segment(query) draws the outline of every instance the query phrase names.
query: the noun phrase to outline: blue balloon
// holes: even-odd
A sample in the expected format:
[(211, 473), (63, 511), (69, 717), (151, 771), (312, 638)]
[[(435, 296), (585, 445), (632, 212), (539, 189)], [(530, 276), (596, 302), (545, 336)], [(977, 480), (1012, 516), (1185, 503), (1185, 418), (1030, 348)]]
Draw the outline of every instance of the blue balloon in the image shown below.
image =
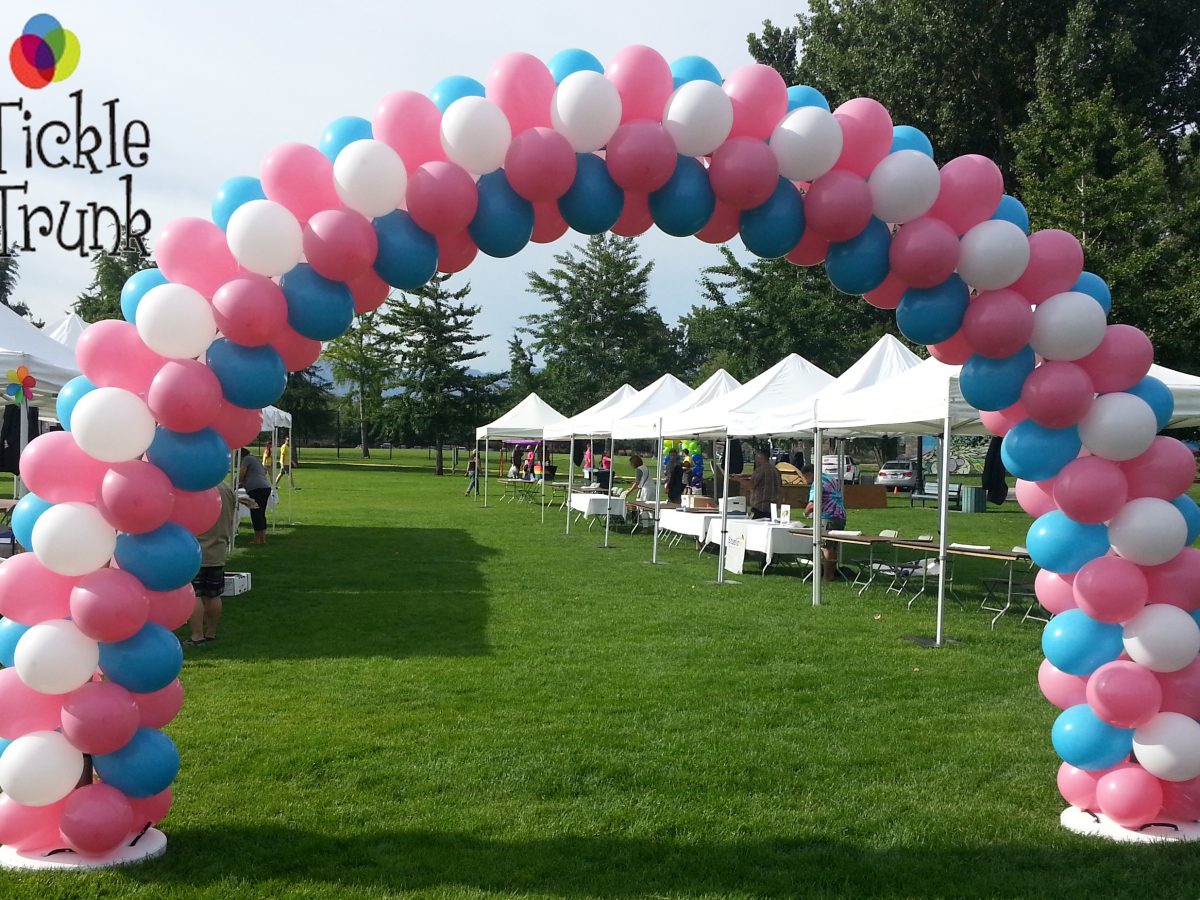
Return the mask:
[(436, 239), (414, 223), (407, 211), (398, 210), (372, 220), (379, 244), (374, 268), (377, 274), (391, 286), (403, 290), (410, 290), (422, 286), (431, 279), (437, 270), (438, 250)]
[(976, 409), (990, 411), (1005, 409), (1018, 401), (1027, 376), (1033, 371), (1036, 361), (1032, 349), (1027, 346), (1014, 355), (1000, 359), (994, 359), (975, 354), (968, 358), (959, 374), (959, 387), (964, 398)]
[(190, 433), (181, 433), (158, 426), (147, 455), (149, 461), (164, 471), (174, 487), (188, 491), (203, 491), (215, 486), (228, 474), (231, 464), (231, 452), (221, 435), (209, 427)]
[(696, 158), (679, 156), (671, 177), (663, 187), (651, 193), (647, 199), (652, 218), (660, 230), (672, 236), (683, 237), (693, 235), (704, 227), (711, 218), (715, 208), (715, 197), (704, 166)]
[(7, 747), (12, 743), (12, 739), (0, 738), (0, 756), (2, 756)]
[(823, 94), (813, 87), (806, 85), (795, 85), (788, 88), (788, 111), (803, 107), (812, 106), (819, 107), (827, 111), (830, 111), (830, 104)]
[(249, 409), (261, 409), (276, 401), (286, 388), (287, 374), (285, 365), (279, 353), (269, 346), (249, 347), (235, 344), (224, 337), (212, 342), (207, 352), (206, 363), (219, 380), (225, 398), (233, 405)]
[(739, 227), (743, 243), (754, 255), (767, 259), (775, 259), (783, 256), (795, 247), (803, 235), (805, 228), (805, 219), (803, 201), (800, 193), (790, 180), (780, 177), (770, 198), (760, 206), (740, 212)]
[(1160, 379), (1148, 375), (1125, 391), (1142, 399), (1151, 407), (1155, 414), (1158, 430), (1166, 429), (1174, 413), (1174, 400), (1170, 390)]
[(1037, 518), (1031, 525), (1027, 533), (1027, 548), (1032, 559), (1040, 567), (1059, 574), (1072, 574), (1088, 562), (1105, 555), (1109, 549), (1108, 528), (1102, 524), (1088, 524), (1076, 522), (1060, 510), (1053, 510)]
[(179, 753), (171, 739), (163, 732), (152, 728), (140, 727), (128, 743), (114, 753), (93, 755), (92, 759), (95, 770), (102, 780), (131, 797), (142, 798), (154, 796), (167, 788), (177, 775), (180, 765)]
[(287, 301), (288, 313), (288, 324), (297, 332), (308, 339), (325, 341), (338, 337), (348, 329), (354, 317), (354, 302), (352, 293), (345, 282), (330, 280), (319, 274), (308, 263), (300, 263), (280, 278), (280, 286)]
[(99, 642), (100, 664), (106, 677), (131, 691), (142, 693), (155, 691), (167, 686), (177, 677), (181, 669), (183, 656), (179, 640), (164, 626), (149, 621), (131, 637), (120, 642)]
[(82, 397), (96, 388), (97, 386), (84, 376), (80, 375), (67, 382), (60, 391), (56, 401), (56, 409), (57, 417), (64, 430), (71, 431), (71, 415), (77, 403)]
[(355, 141), (373, 138), (373, 132), (371, 122), (365, 118), (354, 116), (345, 116), (336, 119), (327, 126), (322, 134), (318, 145), (321, 152), (332, 162), (344, 148)]
[(991, 219), (1008, 221), (1020, 227), (1026, 234), (1030, 234), (1030, 218), (1023, 204), (1014, 197), (1006, 194), (1002, 198), (996, 211), (992, 214)]
[(14, 658), (16, 646), (21, 637), (32, 626), (22, 624), (8, 618), (0, 618), (0, 665), (11, 667), (15, 665)]
[(139, 534), (119, 534), (114, 555), (121, 568), (138, 577), (148, 589), (155, 591), (170, 591), (187, 585), (196, 575), (201, 565), (201, 552), (197, 538), (178, 523), (168, 522), (154, 530)]
[(559, 211), (569, 226), (579, 233), (591, 235), (608, 231), (620, 218), (624, 202), (624, 192), (611, 178), (604, 160), (591, 153), (577, 154), (577, 173), (571, 186), (558, 202)]
[(1052, 741), (1055, 751), (1067, 763), (1081, 769), (1095, 771), (1109, 768), (1123, 761), (1132, 750), (1134, 730), (1118, 728), (1101, 720), (1085, 702), (1064, 710), (1057, 718), (1052, 729)]
[(251, 201), (266, 199), (260, 179), (249, 176), (236, 176), (224, 181), (212, 202), (212, 220), (224, 231), (232, 215), (239, 207)]
[(930, 139), (918, 128), (908, 125), (893, 126), (893, 140), (890, 152), (894, 153), (903, 150), (915, 150), (924, 154), (931, 158), (934, 158), (934, 150)]
[(1001, 447), (1002, 460), (1007, 470), (1017, 477), (1029, 481), (1043, 481), (1055, 477), (1063, 467), (1076, 458), (1082, 446), (1077, 426), (1056, 429), (1043, 426), (1029, 418), (1012, 427), (1004, 437)]
[(167, 279), (158, 268), (151, 268), (142, 270), (132, 275), (125, 283), (121, 291), (120, 303), (122, 314), (126, 321), (136, 324), (136, 310), (138, 305), (147, 292), (155, 287), (169, 283)]
[(879, 287), (887, 277), (889, 271), (890, 229), (879, 219), (872, 217), (866, 228), (856, 236), (847, 241), (831, 244), (825, 260), (826, 275), (835, 288), (844, 293), (861, 295)]
[(449, 106), (457, 100), (467, 96), (485, 97), (485, 86), (478, 81), (467, 76), (459, 75), (450, 75), (437, 82), (430, 93), (430, 97), (441, 112), (445, 113)]
[(589, 52), (578, 48), (570, 48), (558, 52), (548, 61), (547, 66), (554, 78), (556, 84), (560, 83), (569, 75), (579, 71), (590, 71), (603, 74), (605, 69), (599, 59)]
[(32, 546), (32, 531), (36, 522), (44, 512), (54, 505), (33, 493), (28, 493), (20, 499), (12, 510), (10, 523), (12, 531), (18, 543), (28, 551)]
[(1070, 609), (1051, 618), (1043, 630), (1042, 645), (1044, 656), (1058, 669), (1069, 674), (1081, 676), (1089, 675), (1101, 666), (1116, 659), (1123, 650), (1123, 629), (1121, 625), (1098, 622), (1079, 609)]
[(949, 339), (959, 330), (969, 303), (969, 288), (957, 274), (953, 274), (941, 284), (928, 288), (907, 288), (902, 296), (896, 312), (897, 325), (903, 335), (913, 342), (921, 344), (936, 344)]
[(1200, 610), (1194, 610), (1190, 614), (1199, 627), (1200, 625)]
[(1084, 270), (1070, 290), (1087, 294), (1097, 300), (1107, 315), (1111, 312), (1112, 304), (1111, 292), (1106, 282), (1096, 274)]
[(1188, 529), (1187, 544), (1191, 546), (1200, 536), (1200, 506), (1186, 493), (1170, 501), (1183, 515)]
[(711, 82), (719, 86), (724, 82), (718, 69), (711, 61), (699, 56), (689, 55), (677, 59), (670, 64), (675, 89), (685, 83), (698, 80)]
[(528, 244), (534, 227), (534, 214), (533, 205), (515, 192), (509, 183), (502, 168), (480, 177), (478, 183), (478, 207), (475, 215), (468, 227), (469, 234), (481, 252), (496, 258), (512, 257)]

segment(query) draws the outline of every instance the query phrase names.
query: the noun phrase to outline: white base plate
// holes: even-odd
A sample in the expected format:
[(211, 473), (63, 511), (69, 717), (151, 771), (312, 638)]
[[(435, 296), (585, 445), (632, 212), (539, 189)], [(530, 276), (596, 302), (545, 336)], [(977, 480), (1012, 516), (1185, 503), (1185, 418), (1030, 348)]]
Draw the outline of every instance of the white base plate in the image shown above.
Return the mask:
[(1062, 812), (1059, 823), (1069, 831), (1088, 836), (1099, 837), (1118, 842), (1147, 843), (1200, 841), (1200, 822), (1185, 822), (1157, 823), (1145, 826), (1142, 830), (1126, 829), (1100, 813), (1093, 814), (1075, 807), (1069, 807)]
[(35, 853), (25, 854), (7, 846), (0, 847), (0, 867), (13, 870), (73, 870), (82, 871), (108, 868), (136, 864), (162, 856), (166, 852), (167, 840), (164, 834), (156, 828), (149, 828), (134, 845), (120, 847), (106, 855), (97, 857), (82, 856), (73, 852), (57, 853), (49, 857)]

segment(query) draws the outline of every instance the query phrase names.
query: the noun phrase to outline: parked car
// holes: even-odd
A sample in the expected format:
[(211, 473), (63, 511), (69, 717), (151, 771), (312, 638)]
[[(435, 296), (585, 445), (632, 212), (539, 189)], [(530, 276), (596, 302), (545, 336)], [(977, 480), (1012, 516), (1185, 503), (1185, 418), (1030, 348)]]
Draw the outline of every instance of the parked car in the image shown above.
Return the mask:
[[(842, 477), (843, 483), (858, 483), (860, 475), (860, 468), (852, 456), (843, 456), (844, 466)], [(838, 466), (838, 455), (825, 455), (822, 459), (822, 473), (832, 477), (836, 477)]]
[(912, 491), (916, 486), (916, 462), (909, 460), (893, 460), (885, 463), (880, 469), (874, 482), (878, 485)]

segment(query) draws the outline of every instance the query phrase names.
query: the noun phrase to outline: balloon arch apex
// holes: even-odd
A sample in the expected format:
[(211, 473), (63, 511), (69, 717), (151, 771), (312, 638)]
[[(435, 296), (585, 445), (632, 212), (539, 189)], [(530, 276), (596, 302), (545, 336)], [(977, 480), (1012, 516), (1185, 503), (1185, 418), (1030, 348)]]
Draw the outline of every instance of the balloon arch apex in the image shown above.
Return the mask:
[(1028, 535), (1039, 601), (1053, 616), (1043, 635), (1042, 692), (1060, 711), (1052, 729), (1066, 828), (1141, 841), (1164, 819), (1181, 824), (1176, 837), (1195, 837), (1200, 810), (1200, 550), (1200, 508), (1187, 496), (1195, 465), (1180, 441), (1156, 434), (1171, 422), (1172, 394), (1150, 372), (1154, 349), (1141, 330), (1107, 321), (1113, 300), (1103, 279), (1086, 271), (1080, 241), (1057, 228), (1035, 231), (992, 160), (973, 154), (936, 164), (931, 141), (916, 128), (895, 124), (883, 104), (859, 96), (832, 108), (819, 92), (754, 63), (725, 75), (699, 56), (669, 62), (648, 46), (630, 46), (604, 64), (585, 50), (566, 50), (545, 62), (523, 52), (502, 56), (483, 83), (461, 75), (439, 80), (429, 95), (400, 90), (381, 99), (371, 119), (346, 116), (329, 124), (315, 145), (283, 144), (267, 154), (258, 176), (234, 176), (220, 187), (209, 218), (175, 219), (157, 234), (157, 267), (134, 274), (121, 293), (122, 320), (96, 322), (78, 340), (78, 377), (58, 397), (63, 430), (34, 440), (20, 461), (25, 494), (13, 516), (25, 552), (0, 566), (0, 791), (0, 865), (35, 865), (64, 848), (79, 865), (111, 865), (167, 814), (180, 757), (163, 728), (182, 705), (180, 644), (170, 631), (187, 620), (200, 553), (196, 539), (220, 514), (215, 492), (236, 450), (259, 436), (262, 409), (360, 314), (380, 307), (391, 289), (414, 290), (438, 273), (462, 272), (480, 253), (501, 258), (568, 233), (636, 236), (651, 228), (719, 245), (738, 237), (755, 256), (824, 267), (835, 288), (895, 312), (901, 333), (944, 362), (961, 365), (960, 390), (998, 437), (1022, 507), (1035, 518)]

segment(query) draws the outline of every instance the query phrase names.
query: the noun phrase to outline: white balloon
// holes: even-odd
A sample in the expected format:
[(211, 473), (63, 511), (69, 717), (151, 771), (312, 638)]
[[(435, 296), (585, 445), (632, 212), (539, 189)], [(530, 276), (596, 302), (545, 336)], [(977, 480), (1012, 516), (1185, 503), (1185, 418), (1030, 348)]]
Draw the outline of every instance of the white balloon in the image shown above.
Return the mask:
[(688, 81), (673, 92), (664, 109), (663, 125), (674, 140), (678, 151), (682, 155), (695, 157), (707, 155), (716, 149), (728, 136), (733, 124), (733, 111), (732, 102), (719, 85), (705, 80)]
[(1108, 536), (1113, 547), (1120, 556), (1139, 565), (1152, 566), (1163, 564), (1173, 558), (1186, 546), (1188, 528), (1183, 514), (1169, 502), (1158, 498), (1144, 497), (1128, 501), (1108, 524)]
[[(1019, 226), (1004, 220), (988, 220), (969, 229), (961, 238), (958, 271), (965, 282), (979, 290), (995, 290), (1007, 287), (1019, 279), (1028, 265), (1030, 254), (1028, 237)], [(1092, 299), (1093, 306), (1100, 306)]]
[(1180, 782), (1200, 776), (1200, 723), (1186, 715), (1173, 712), (1160, 712), (1134, 731), (1133, 747), (1138, 763), (1151, 774), (1165, 781)]
[(185, 285), (169, 283), (157, 286), (148, 291), (139, 304), (136, 326), (143, 341), (151, 350), (165, 357), (179, 359), (193, 359), (203, 354), (215, 338), (217, 329), (212, 309), (208, 301), (200, 293)]
[(350, 142), (336, 157), (333, 168), (335, 187), (340, 198), (346, 206), (367, 217), (383, 216), (398, 208), (404, 197), (407, 185), (407, 170), (401, 157), (386, 143), (371, 138)]
[(801, 107), (786, 115), (776, 127), (769, 143), (778, 161), (781, 174), (792, 181), (811, 181), (830, 171), (842, 152), (843, 136), (840, 125), (830, 112), (819, 107)]
[(45, 806), (61, 800), (73, 790), (83, 773), (85, 756), (73, 747), (64, 735), (55, 731), (39, 731), (20, 736), (11, 742), (0, 757), (0, 789), (14, 801), (27, 806)]
[(551, 105), (551, 120), (554, 129), (566, 137), (576, 152), (593, 152), (605, 146), (620, 124), (622, 105), (620, 95), (615, 85), (601, 74), (593, 71), (580, 71), (568, 75), (556, 88)]
[(482, 175), (500, 168), (512, 138), (511, 126), (503, 111), (494, 102), (478, 96), (469, 96), (458, 99), (448, 107), (443, 115), (441, 126), (441, 143), (449, 159), (473, 174)]
[(106, 566), (115, 551), (116, 533), (94, 506), (79, 502), (69, 502), (52, 505), (36, 520), (32, 533), (32, 549), (36, 557), (44, 566), (61, 575), (68, 576), (80, 576)]
[(1079, 435), (1085, 447), (1095, 455), (1114, 461), (1124, 461), (1136, 457), (1150, 447), (1157, 431), (1157, 420), (1152, 408), (1137, 395), (1121, 392), (1098, 396), (1079, 425)]
[(1184, 668), (1192, 662), (1200, 651), (1200, 627), (1188, 612), (1176, 606), (1160, 603), (1147, 604), (1137, 615), (1123, 624), (1124, 647), (1132, 660), (1155, 672), (1173, 672)]
[(231, 216), (226, 229), (227, 244), (238, 263), (250, 272), (269, 277), (280, 276), (292, 269), (300, 260), (302, 253), (302, 230), (300, 224), (287, 208), (273, 201), (263, 199), (250, 201), (237, 208)]
[(932, 207), (940, 192), (940, 173), (933, 159), (916, 150), (903, 150), (888, 154), (873, 170), (868, 180), (876, 216), (884, 222), (901, 224), (920, 217)]
[(136, 459), (146, 452), (154, 438), (156, 422), (144, 401), (135, 393), (114, 387), (100, 387), (91, 391), (79, 400), (72, 413), (71, 423), (72, 435), (81, 449), (93, 458), (110, 463), (122, 462)]
[[(1089, 354), (1100, 345), (1107, 327), (1106, 316), (1103, 309), (1095, 299), (1081, 292), (1069, 291), (1054, 295), (1036, 307), (1034, 321), (1034, 328), (1030, 343), (1036, 353), (1046, 359), (1065, 361), (1077, 360)], [(1026, 253), (1028, 253), (1028, 242), (1026, 238)]]
[(99, 647), (97, 642), (83, 634), (73, 622), (64, 619), (46, 621), (33, 626), (20, 637), (14, 652), (14, 664), (21, 681), (34, 690), (46, 694), (64, 694), (77, 689), (90, 681), (99, 663)]

